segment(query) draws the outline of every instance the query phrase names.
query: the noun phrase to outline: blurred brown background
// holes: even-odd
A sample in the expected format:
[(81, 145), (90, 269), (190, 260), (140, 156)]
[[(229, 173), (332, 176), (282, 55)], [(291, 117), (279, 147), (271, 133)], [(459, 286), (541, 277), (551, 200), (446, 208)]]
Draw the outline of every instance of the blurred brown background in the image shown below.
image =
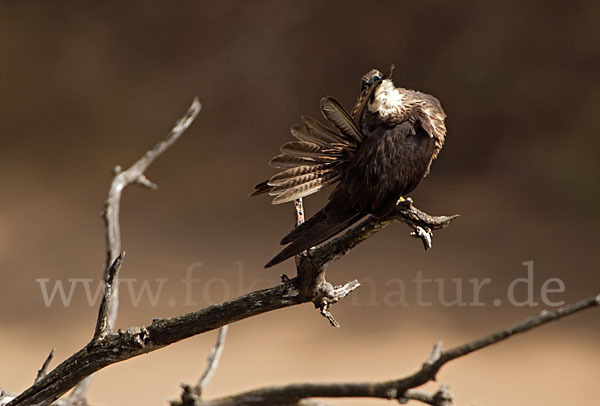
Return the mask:
[[(547, 278), (561, 278), (566, 292), (550, 295), (551, 300), (570, 302), (600, 292), (596, 230), (599, 224), (600, 39), (599, 2), (446, 2), (192, 1), (0, 2), (0, 238), (0, 387), (18, 392), (30, 384), (49, 349), (56, 345), (58, 362), (86, 343), (93, 329), (97, 306), (90, 306), (79, 284), (68, 307), (57, 299), (47, 308), (37, 279), (68, 282), (69, 278), (91, 278), (95, 287), (104, 262), (103, 224), (98, 216), (115, 164), (129, 165), (165, 134), (197, 94), (204, 110), (188, 133), (149, 169), (148, 177), (160, 185), (156, 192), (133, 187), (125, 193), (122, 208), (123, 244), (128, 253), (121, 277), (146, 281), (167, 278), (155, 307), (144, 295), (136, 307), (123, 287), (119, 327), (150, 323), (151, 318), (180, 314), (277, 282), (279, 273), (294, 273), (291, 261), (265, 272), (262, 266), (278, 249), (277, 240), (292, 227), (292, 205), (272, 207), (266, 198), (247, 198), (253, 185), (274, 172), (265, 164), (290, 137), (288, 129), (303, 114), (317, 117), (319, 98), (330, 93), (350, 108), (359, 92), (359, 76), (373, 67), (396, 65), (395, 83), (437, 95), (448, 114), (448, 141), (431, 174), (412, 195), (418, 206), (434, 214), (462, 214), (458, 222), (435, 235), (433, 250), (426, 253), (404, 225), (392, 225), (330, 267), (329, 280), (338, 284), (357, 277), (365, 285), (333, 310), (343, 328), (334, 330), (308, 305), (274, 312), (232, 325), (222, 363), (205, 395), (214, 397), (266, 385), (308, 381), (380, 380), (403, 376), (419, 367), (437, 339), (455, 345), (515, 322), (544, 307), (515, 307), (505, 301), (509, 282), (526, 274), (523, 262), (534, 260), (534, 299), (540, 303), (540, 288)], [(446, 365), (438, 378), (452, 387), (458, 405), (589, 404), (597, 401), (597, 381), (600, 375), (599, 312), (593, 309)], [(196, 381), (215, 336), (213, 332), (105, 369), (97, 376), (89, 398), (94, 405), (161, 404), (179, 395), (178, 383)], [(424, 296), (433, 306), (416, 306), (412, 281), (420, 270), (424, 278), (444, 278), (448, 301), (455, 296), (452, 279), (462, 280), (465, 299), (470, 302), (469, 278), (493, 278), (480, 294), (485, 306), (442, 306), (436, 284), (425, 287)], [(186, 306), (183, 279), (187, 268), (200, 260), (205, 265), (194, 267), (194, 306)], [(405, 281), (407, 307), (390, 303), (398, 285), (397, 277)], [(321, 205), (327, 192), (306, 201), (309, 214)], [(335, 400), (338, 405), (377, 405), (383, 401)]]

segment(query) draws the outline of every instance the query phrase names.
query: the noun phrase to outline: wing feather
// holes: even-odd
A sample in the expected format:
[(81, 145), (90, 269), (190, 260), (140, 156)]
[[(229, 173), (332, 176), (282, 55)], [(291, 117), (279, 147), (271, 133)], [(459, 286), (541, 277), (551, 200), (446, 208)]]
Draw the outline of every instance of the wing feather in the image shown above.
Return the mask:
[(301, 119), (303, 123), (308, 129), (312, 134), (319, 134), (328, 140), (330, 144), (335, 145), (341, 145), (348, 146), (350, 141), (345, 138), (316, 120), (310, 117), (302, 116)]
[(302, 141), (292, 141), (284, 144), (280, 149), (282, 153), (292, 156), (299, 157), (320, 158), (322, 154), (322, 149), (317, 145), (313, 143)]
[(270, 166), (277, 168), (291, 168), (299, 166), (312, 165), (318, 165), (319, 163), (315, 159), (307, 157), (300, 157), (292, 156), (284, 154), (280, 154), (271, 159), (270, 163), (269, 161)]
[(320, 171), (318, 172), (313, 172), (282, 180), (274, 182), (269, 181), (269, 185), (273, 187), (272, 191), (272, 195), (276, 195), (281, 194), (283, 190), (291, 189), (297, 186), (311, 182), (318, 179), (323, 179), (324, 175), (329, 171)]
[(321, 110), (324, 117), (335, 125), (340, 131), (344, 135), (352, 142), (358, 144), (362, 143), (364, 137), (352, 118), (344, 109), (339, 102), (332, 97), (328, 96), (321, 100)]
[(328, 148), (331, 144), (331, 140), (317, 132), (313, 133), (310, 130), (306, 125), (293, 125), (290, 130), (292, 135), (299, 140), (314, 143), (318, 145), (323, 148)]
[(292, 141), (285, 144), (281, 147), (281, 152), (288, 155), (303, 158), (309, 157), (322, 162), (333, 161), (337, 159), (340, 156), (341, 152), (333, 149), (329, 150), (324, 150), (316, 144), (304, 141)]
[[(279, 204), (292, 201), (301, 197), (304, 197), (318, 191), (324, 187), (336, 182), (340, 176), (337, 172), (325, 173), (322, 177), (298, 185), (281, 191), (277, 190), (278, 195), (274, 197), (272, 204)], [(278, 188), (274, 188), (269, 194), (273, 196)]]
[(314, 193), (326, 186), (338, 181), (341, 176), (341, 170), (352, 156), (356, 153), (357, 145), (361, 142), (363, 137), (350, 116), (336, 100), (330, 97), (325, 97), (321, 102), (322, 112), (326, 119), (333, 124), (332, 129), (309, 117), (303, 116), (301, 124), (291, 127), (291, 133), (298, 140), (285, 143), (281, 148), (281, 154), (271, 159), (270, 165), (284, 170), (274, 175), (268, 180), (256, 185), (252, 195), (267, 193), (274, 197), (273, 204), (288, 202)]
[(314, 166), (305, 165), (288, 169), (277, 174), (270, 178), (268, 182), (269, 186), (276, 186), (289, 180), (295, 178), (308, 174), (321, 174), (325, 172), (322, 165)]

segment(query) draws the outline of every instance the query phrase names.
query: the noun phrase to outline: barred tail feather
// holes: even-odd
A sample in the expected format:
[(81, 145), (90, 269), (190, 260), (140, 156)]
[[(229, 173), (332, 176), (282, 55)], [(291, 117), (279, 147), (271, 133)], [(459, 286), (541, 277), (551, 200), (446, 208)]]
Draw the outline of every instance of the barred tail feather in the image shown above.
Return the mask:
[(301, 119), (303, 124), (310, 133), (312, 137), (316, 137), (325, 140), (327, 140), (330, 145), (339, 145), (348, 147), (350, 145), (348, 140), (331, 129), (312, 118), (307, 116), (302, 116)]
[(284, 154), (280, 154), (271, 159), (269, 163), (272, 167), (285, 169), (288, 168), (293, 168), (298, 166), (309, 165), (318, 165), (319, 163), (312, 158), (304, 157), (300, 157), (292, 156)]
[(292, 180), (300, 178), (306, 175), (313, 174), (318, 174), (322, 175), (330, 170), (324, 169), (323, 165), (312, 166), (308, 165), (302, 165), (280, 172), (269, 179), (268, 183), (273, 186), (280, 185), (288, 182)]
[(304, 141), (291, 141), (284, 144), (281, 148), (281, 152), (287, 155), (303, 158), (308, 158), (319, 159), (323, 158), (323, 152), (321, 148), (316, 144)]
[(275, 204), (279, 204), (292, 201), (305, 196), (309, 195), (338, 180), (339, 176), (338, 174), (326, 174), (325, 176), (288, 188), (275, 187), (269, 192), (272, 196), (276, 196), (271, 203)]
[(348, 140), (356, 144), (362, 143), (364, 136), (353, 119), (345, 110), (337, 100), (330, 96), (326, 96), (321, 101), (321, 112), (326, 119), (335, 125), (342, 134), (348, 138)]

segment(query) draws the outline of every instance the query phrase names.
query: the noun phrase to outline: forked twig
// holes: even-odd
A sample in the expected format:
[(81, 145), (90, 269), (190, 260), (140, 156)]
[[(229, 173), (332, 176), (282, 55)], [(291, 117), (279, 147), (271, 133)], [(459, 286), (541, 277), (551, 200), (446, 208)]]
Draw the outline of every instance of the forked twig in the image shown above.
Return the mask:
[(39, 382), (46, 374), (46, 371), (49, 364), (53, 358), (55, 353), (56, 348), (52, 348), (52, 349), (45, 360), (41, 367), (38, 371), (35, 379), (34, 382), (35, 383)]

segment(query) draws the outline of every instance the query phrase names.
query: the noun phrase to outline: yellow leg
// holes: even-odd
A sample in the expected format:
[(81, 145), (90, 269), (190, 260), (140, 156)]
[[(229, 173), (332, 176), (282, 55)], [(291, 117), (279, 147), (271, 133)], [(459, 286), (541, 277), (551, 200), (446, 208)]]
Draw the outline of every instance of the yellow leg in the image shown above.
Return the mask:
[(406, 205), (410, 205), (414, 202), (413, 201), (410, 197), (405, 197), (401, 196), (397, 201), (397, 205), (405, 204)]

